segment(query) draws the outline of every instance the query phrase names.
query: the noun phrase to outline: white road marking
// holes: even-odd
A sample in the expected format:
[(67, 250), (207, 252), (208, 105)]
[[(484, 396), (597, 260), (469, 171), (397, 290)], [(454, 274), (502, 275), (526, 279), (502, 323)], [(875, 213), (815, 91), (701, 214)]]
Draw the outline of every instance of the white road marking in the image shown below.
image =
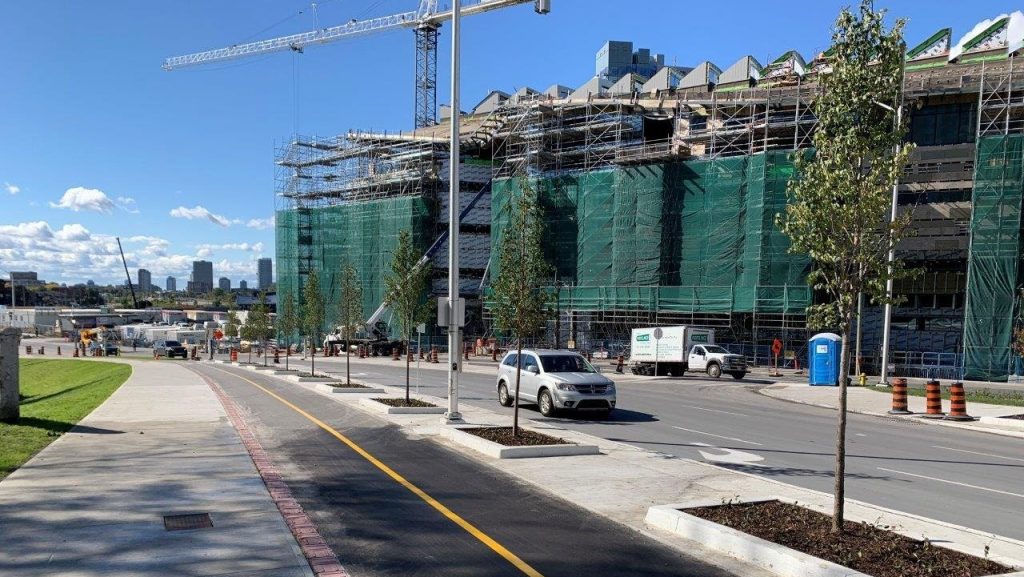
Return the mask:
[(868, 435), (861, 433), (855, 433), (854, 435), (858, 437), (865, 437)]
[(714, 449), (721, 451), (725, 451), (727, 454), (719, 455), (699, 450), (697, 451), (708, 461), (733, 464), (755, 466), (762, 466), (758, 462), (763, 461), (764, 457), (751, 453), (731, 449), (717, 448)]
[(986, 491), (1024, 499), (1024, 494), (1021, 494), (989, 488), (970, 484), (954, 481), (917, 474), (901, 471), (878, 467), (878, 470), (914, 477), (960, 486), (968, 488)]
[(673, 428), (684, 431), (708, 436), (722, 439), (750, 444), (757, 446), (762, 446), (762, 444), (737, 438), (718, 435), (701, 431), (684, 428), (683, 427), (673, 426)]
[(678, 406), (685, 407), (705, 411), (745, 417), (749, 417), (749, 415), (738, 413), (721, 410), (707, 408), (696, 406), (682, 404)]
[(953, 448), (952, 447), (938, 446), (932, 446), (932, 448), (936, 448), (982, 456), (986, 456), (1021, 462), (1024, 462), (1024, 459), (1011, 457), (1000, 455)]

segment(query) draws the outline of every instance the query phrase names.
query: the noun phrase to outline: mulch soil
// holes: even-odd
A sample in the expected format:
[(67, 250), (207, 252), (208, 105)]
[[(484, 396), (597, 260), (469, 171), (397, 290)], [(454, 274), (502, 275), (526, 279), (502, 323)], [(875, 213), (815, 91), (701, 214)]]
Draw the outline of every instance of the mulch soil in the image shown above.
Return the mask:
[(506, 446), (532, 446), (566, 444), (572, 444), (560, 438), (554, 437), (519, 427), (519, 434), (516, 438), (512, 434), (512, 427), (482, 427), (461, 429), (459, 430)]
[(983, 558), (969, 555), (934, 545), (926, 541), (918, 541), (890, 531), (887, 527), (846, 521), (844, 525), (845, 533), (837, 536), (831, 533), (831, 517), (796, 505), (774, 501), (753, 503), (737, 503), (683, 510), (687, 513), (861, 572), (876, 577), (974, 577), (1007, 573), (1013, 570)]
[(437, 405), (416, 399), (410, 399), (407, 403), (404, 398), (375, 398), (371, 400), (393, 407), (414, 407), (418, 408), (433, 407), (437, 407)]
[(1024, 420), (1024, 414), (1019, 414), (1017, 415), (1012, 415), (1000, 417), (1000, 418), (1011, 419)]
[(371, 388), (359, 383), (353, 382), (349, 383), (345, 382), (333, 382), (329, 383), (325, 383), (329, 386), (336, 388)]

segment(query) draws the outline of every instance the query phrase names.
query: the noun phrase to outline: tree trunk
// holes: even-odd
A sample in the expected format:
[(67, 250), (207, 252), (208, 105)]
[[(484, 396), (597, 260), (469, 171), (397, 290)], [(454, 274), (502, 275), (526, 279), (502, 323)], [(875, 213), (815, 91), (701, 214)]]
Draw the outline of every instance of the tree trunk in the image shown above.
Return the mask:
[(406, 405), (408, 406), (410, 403), (410, 363), (409, 356), (407, 353), (409, 345), (409, 339), (407, 336), (404, 342), (404, 351), (407, 351), (402, 355), (405, 357), (406, 379)]
[(346, 354), (346, 384), (351, 385), (350, 372), (350, 342), (348, 336), (346, 336), (345, 344)]
[(267, 365), (268, 361), (267, 356), (268, 349), (266, 345), (266, 341), (262, 341), (261, 345), (262, 345), (263, 354), (264, 362), (264, 367), (265, 367), (269, 366)]
[(835, 534), (843, 533), (845, 495), (845, 467), (846, 445), (847, 405), (848, 392), (847, 385), (849, 369), (849, 356), (848, 351), (851, 314), (847, 311), (843, 315), (843, 323), (841, 329), (841, 355), (839, 377), (839, 385), (840, 389), (836, 445), (836, 458), (834, 478), (834, 508), (831, 532)]
[(310, 355), (311, 366), (310, 375), (315, 377), (315, 367), (316, 339), (311, 337), (310, 342), (310, 349), (311, 357)]
[(290, 338), (286, 339), (286, 349), (285, 353), (286, 361), (286, 371), (290, 370), (289, 369), (290, 346)]
[(513, 437), (518, 437), (519, 431), (518, 431), (519, 397), (522, 362), (522, 345), (521, 338), (517, 338), (516, 344), (517, 348), (517, 368), (514, 397)]

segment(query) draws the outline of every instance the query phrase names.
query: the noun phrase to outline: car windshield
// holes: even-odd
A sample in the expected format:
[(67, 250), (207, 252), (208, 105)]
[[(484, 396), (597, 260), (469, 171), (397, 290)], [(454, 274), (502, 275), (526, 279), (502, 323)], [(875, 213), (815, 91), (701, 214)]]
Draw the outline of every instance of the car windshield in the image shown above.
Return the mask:
[(713, 345), (707, 345), (703, 347), (708, 353), (721, 354), (730, 354), (728, 350), (722, 347)]
[(171, 347), (181, 346), (179, 342), (177, 341), (166, 341), (164, 346)]
[(593, 368), (583, 357), (576, 355), (545, 355), (540, 357), (544, 372), (549, 373), (577, 372), (590, 373), (596, 372)]

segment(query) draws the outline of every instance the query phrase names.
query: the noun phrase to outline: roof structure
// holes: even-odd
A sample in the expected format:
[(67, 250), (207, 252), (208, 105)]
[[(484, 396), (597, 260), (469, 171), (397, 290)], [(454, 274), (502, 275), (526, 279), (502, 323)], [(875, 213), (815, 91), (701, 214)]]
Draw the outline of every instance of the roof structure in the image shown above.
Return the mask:
[(943, 28), (910, 50), (906, 56), (906, 70), (916, 70), (947, 65), (952, 44), (951, 38), (952, 34), (952, 28)]
[(493, 90), (473, 108), (473, 114), (484, 114), (489, 113), (495, 110), (510, 99), (509, 94), (500, 90)]
[(607, 95), (614, 96), (629, 95), (643, 91), (643, 85), (647, 82), (648, 78), (642, 75), (635, 73), (628, 73), (613, 84), (607, 91)]
[(607, 91), (613, 83), (605, 77), (595, 76), (571, 93), (568, 97), (571, 100), (586, 100), (591, 97), (603, 96), (607, 95)]
[(672, 66), (665, 66), (652, 76), (643, 86), (641, 91), (645, 93), (652, 93), (661, 90), (667, 90), (677, 88), (685, 76), (694, 69), (693, 68)]
[(718, 82), (721, 71), (715, 64), (709, 61), (704, 61), (687, 74), (680, 82), (677, 88), (682, 89), (696, 89), (700, 88), (710, 92)]
[(790, 50), (772, 62), (763, 69), (762, 79), (759, 84), (767, 86), (794, 83), (801, 77), (807, 73), (808, 69), (806, 62), (802, 56), (795, 50)]
[(573, 91), (570, 87), (558, 84), (554, 84), (546, 89), (543, 93), (544, 96), (555, 99), (563, 99), (568, 97)]
[(761, 76), (763, 67), (753, 56), (748, 55), (741, 58), (725, 70), (719, 77), (715, 92), (726, 92), (746, 89), (754, 86)]
[(538, 99), (542, 94), (538, 91), (528, 86), (524, 86), (516, 91), (509, 99), (514, 103), (526, 102)]

